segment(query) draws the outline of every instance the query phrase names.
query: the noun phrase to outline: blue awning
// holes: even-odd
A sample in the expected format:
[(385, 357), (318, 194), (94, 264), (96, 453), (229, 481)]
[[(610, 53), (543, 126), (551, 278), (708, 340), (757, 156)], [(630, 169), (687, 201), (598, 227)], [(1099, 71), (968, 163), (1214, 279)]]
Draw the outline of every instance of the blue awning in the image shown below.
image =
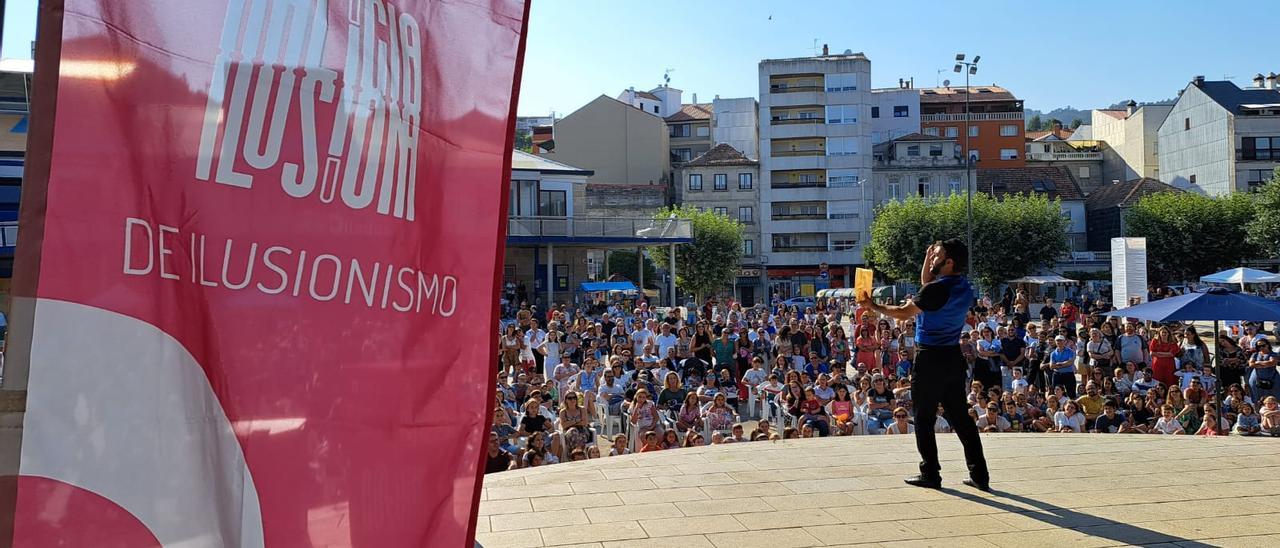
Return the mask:
[(580, 284), (580, 290), (584, 292), (630, 291), (637, 291), (638, 289), (636, 285), (630, 282), (584, 282)]

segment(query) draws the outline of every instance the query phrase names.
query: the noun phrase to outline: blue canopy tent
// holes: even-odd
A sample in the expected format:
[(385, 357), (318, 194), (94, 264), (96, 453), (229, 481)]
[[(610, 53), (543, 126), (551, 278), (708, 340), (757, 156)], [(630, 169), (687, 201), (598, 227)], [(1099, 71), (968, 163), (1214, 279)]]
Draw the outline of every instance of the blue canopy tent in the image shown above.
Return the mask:
[(579, 287), (579, 291), (588, 293), (617, 291), (628, 292), (635, 292), (639, 290), (636, 285), (630, 282), (624, 281), (617, 281), (613, 282), (582, 282)]
[[(1216, 356), (1216, 350), (1219, 321), (1226, 320), (1253, 321), (1280, 321), (1280, 302), (1216, 287), (1202, 292), (1196, 292), (1107, 312), (1105, 315), (1135, 318), (1142, 320), (1159, 322), (1174, 321), (1214, 321), (1213, 336), (1216, 345), (1213, 360), (1216, 375), (1221, 378), (1220, 364)], [(1217, 401), (1222, 402), (1222, 382), (1217, 384)]]

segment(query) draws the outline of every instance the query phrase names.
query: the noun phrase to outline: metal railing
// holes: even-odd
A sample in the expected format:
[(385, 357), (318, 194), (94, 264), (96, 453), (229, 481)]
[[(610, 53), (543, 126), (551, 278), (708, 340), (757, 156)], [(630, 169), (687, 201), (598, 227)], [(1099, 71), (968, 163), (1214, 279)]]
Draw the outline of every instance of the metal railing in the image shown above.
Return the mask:
[(821, 156), (825, 155), (825, 150), (820, 148), (816, 149), (796, 150), (786, 150), (772, 151), (771, 154), (774, 157), (792, 157), (815, 156)]
[(788, 85), (770, 84), (770, 93), (784, 93), (807, 92), (819, 92), (824, 91), (824, 86), (820, 85), (802, 86), (796, 85), (794, 86)]
[(778, 253), (790, 253), (813, 252), (825, 252), (829, 251), (829, 247), (824, 245), (822, 246), (793, 246), (783, 247), (773, 246), (773, 252)]
[(821, 124), (825, 123), (825, 119), (821, 117), (816, 117), (814, 118), (774, 118), (770, 120), (771, 125), (811, 124)]
[(772, 181), (770, 184), (771, 188), (780, 189), (811, 188), (819, 188), (826, 187), (829, 186), (821, 181), (810, 181), (806, 182), (792, 181)]
[(1026, 153), (1026, 160), (1039, 161), (1054, 161), (1077, 160), (1101, 160), (1103, 155), (1099, 152), (1030, 152)]
[(771, 213), (771, 220), (823, 220), (827, 219), (827, 215), (824, 211), (820, 213), (794, 213), (790, 214), (786, 213)]
[(513, 216), (508, 218), (508, 237), (605, 237), (654, 239), (691, 238), (691, 225), (688, 219), (675, 219), (657, 220), (641, 217), (595, 217)]
[(18, 222), (16, 221), (6, 221), (4, 222), (0, 222), (0, 247), (15, 247), (17, 242)]
[[(995, 113), (971, 113), (968, 120), (976, 121), (1022, 120), (1024, 117), (1022, 112), (999, 112)], [(921, 115), (921, 122), (962, 122), (966, 120), (966, 115), (962, 113), (960, 114), (927, 114)]]

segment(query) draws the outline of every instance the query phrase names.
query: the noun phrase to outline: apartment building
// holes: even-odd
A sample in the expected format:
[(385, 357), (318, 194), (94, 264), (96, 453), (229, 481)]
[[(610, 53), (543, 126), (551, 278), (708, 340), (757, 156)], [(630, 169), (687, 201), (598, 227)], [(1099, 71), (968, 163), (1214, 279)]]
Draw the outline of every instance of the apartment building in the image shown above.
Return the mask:
[(820, 288), (848, 286), (852, 265), (863, 264), (862, 244), (868, 225), (866, 199), (862, 185), (872, 174), (870, 109), (876, 104), (870, 89), (870, 60), (861, 53), (828, 54), (824, 45), (824, 55), (804, 58), (762, 60), (759, 64), (759, 80), (761, 237), (769, 291), (783, 298), (810, 294)]
[(1089, 139), (1076, 139), (1073, 130), (1062, 127), (1060, 122), (1055, 120), (1051, 130), (1026, 132), (1025, 152), (1026, 166), (1031, 167), (1062, 166), (1068, 168), (1076, 178), (1085, 195), (1108, 182), (1104, 175), (1104, 153), (1105, 143)]
[(1108, 184), (1112, 181), (1129, 181), (1142, 178), (1159, 179), (1159, 171), (1157, 130), (1173, 108), (1172, 104), (1139, 105), (1131, 99), (1124, 109), (1096, 109), (1091, 112), (1092, 139), (1106, 143), (1103, 149), (1103, 178)]
[(734, 292), (735, 299), (747, 306), (763, 301), (765, 295), (762, 287), (759, 206), (759, 162), (746, 156), (728, 144), (722, 143), (682, 165), (677, 172), (679, 202), (716, 212), (737, 220), (744, 226), (743, 252)]
[[(557, 121), (553, 128), (554, 148), (545, 154), (551, 160), (592, 171), (591, 183), (667, 186), (670, 175), (669, 131), (662, 117), (625, 102), (602, 95)], [(655, 106), (646, 100), (642, 105), (651, 108)]]
[(723, 99), (716, 95), (712, 103), (712, 138), (715, 144), (727, 144), (749, 158), (759, 158), (759, 112), (757, 99), (751, 97)]
[[(1069, 220), (1068, 235), (1071, 252), (1081, 252), (1087, 249), (1087, 221), (1085, 197), (1070, 169), (1062, 166), (1027, 166), (1019, 168), (989, 168), (976, 170), (975, 191), (993, 196), (998, 199), (1005, 196), (1022, 194), (1031, 195), (1042, 195), (1051, 200), (1058, 200), (1062, 215)], [(1018, 237), (1015, 233), (1009, 237)]]
[[(955, 138), (964, 152), (975, 159), (978, 168), (1020, 167), (1025, 165), (1025, 138), (1023, 102), (1006, 89), (994, 85), (984, 86), (930, 88), (920, 89), (921, 131), (928, 135)], [(966, 98), (970, 114), (966, 123)], [(968, 135), (967, 145), (965, 137), (966, 130)]]
[(872, 103), (870, 116), (873, 145), (915, 133), (921, 133), (920, 92), (910, 82), (900, 81), (899, 88), (872, 89)]
[(1257, 74), (1252, 87), (1241, 88), (1229, 81), (1206, 81), (1203, 76), (1196, 76), (1180, 94), (1168, 115), (1158, 129), (1159, 171), (1162, 180), (1176, 187), (1211, 195), (1221, 195), (1254, 189), (1269, 180), (1273, 171), (1280, 163), (1280, 79), (1272, 72), (1268, 78)]
[(679, 110), (664, 119), (669, 132), (671, 160), (674, 168), (709, 151), (713, 144), (711, 127), (713, 115), (712, 104), (682, 104)]
[(928, 197), (938, 197), (964, 192), (966, 177), (964, 157), (954, 138), (937, 137), (916, 133), (912, 133), (874, 146), (874, 165), (871, 201), (876, 205), (896, 200), (903, 200), (911, 196)]

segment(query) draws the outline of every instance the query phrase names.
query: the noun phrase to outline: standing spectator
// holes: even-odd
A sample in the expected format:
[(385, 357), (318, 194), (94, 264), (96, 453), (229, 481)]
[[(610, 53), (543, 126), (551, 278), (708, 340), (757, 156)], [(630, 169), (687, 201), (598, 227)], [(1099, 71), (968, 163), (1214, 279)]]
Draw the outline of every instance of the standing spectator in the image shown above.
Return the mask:
[(1221, 375), (1220, 382), (1226, 387), (1244, 382), (1244, 375), (1246, 356), (1244, 352), (1233, 338), (1224, 330), (1217, 336), (1215, 348)]
[[(1104, 373), (1112, 370), (1115, 355), (1115, 351), (1111, 342), (1104, 337), (1101, 329), (1095, 328), (1089, 330), (1088, 339), (1086, 346), (1087, 357), (1090, 368), (1089, 377), (1092, 377), (1092, 371), (1097, 370)], [(1082, 372), (1082, 376), (1086, 373)]]
[(1026, 361), (1026, 344), (1018, 334), (1016, 328), (1011, 328), (1003, 333), (999, 342), (1002, 359), (1001, 373), (1002, 377), (1002, 384), (1004, 391), (1013, 391), (1014, 370), (1022, 368)]
[(1047, 326), (1054, 319), (1058, 317), (1058, 312), (1055, 306), (1052, 298), (1046, 298), (1044, 305), (1041, 309), (1039, 314), (1041, 321), (1041, 323)]
[(989, 325), (981, 324), (979, 328), (980, 337), (977, 341), (977, 357), (975, 361), (973, 374), (974, 380), (983, 383), (983, 389), (1002, 386), (1000, 364), (1003, 357), (1000, 353), (1000, 341), (995, 340), (993, 331)]
[(1144, 365), (1148, 362), (1146, 353), (1148, 346), (1143, 337), (1137, 333), (1134, 323), (1126, 323), (1124, 327), (1124, 332), (1119, 338), (1119, 349), (1120, 355), (1119, 359), (1123, 362), (1128, 362), (1140, 365)]
[(1067, 345), (1067, 337), (1058, 334), (1054, 339), (1054, 350), (1049, 354), (1049, 358), (1042, 367), (1047, 373), (1051, 373), (1049, 384), (1054, 387), (1062, 386), (1070, 398), (1074, 398), (1076, 394), (1075, 359), (1076, 355), (1074, 350)]
[(1200, 371), (1204, 366), (1208, 364), (1209, 356), (1207, 345), (1202, 341), (1194, 327), (1187, 327), (1184, 332), (1185, 337), (1181, 346), (1181, 353), (1179, 357), (1182, 364), (1192, 363), (1194, 371)]
[(547, 333), (539, 328), (539, 321), (536, 319), (531, 319), (529, 323), (529, 330), (525, 335), (525, 347), (526, 353), (531, 353), (531, 359), (533, 363), (533, 370), (538, 374), (545, 376), (547, 372), (545, 366), (545, 344)]
[(1172, 333), (1168, 326), (1162, 326), (1157, 330), (1157, 335), (1149, 344), (1154, 379), (1167, 386), (1173, 386), (1178, 384), (1175, 374), (1176, 364), (1175, 358), (1181, 349), (1180, 345), (1174, 340)]
[(1265, 339), (1259, 339), (1254, 344), (1255, 351), (1249, 359), (1248, 364), (1250, 371), (1248, 382), (1250, 394), (1255, 401), (1264, 401), (1268, 397), (1280, 396), (1280, 389), (1277, 385), (1280, 375), (1277, 371), (1278, 360), (1276, 353), (1272, 351), (1270, 342)]
[(713, 355), (711, 346), (712, 341), (707, 322), (704, 320), (698, 322), (695, 327), (695, 332), (691, 349), (694, 357), (704, 363), (703, 368), (711, 367), (713, 360)]

